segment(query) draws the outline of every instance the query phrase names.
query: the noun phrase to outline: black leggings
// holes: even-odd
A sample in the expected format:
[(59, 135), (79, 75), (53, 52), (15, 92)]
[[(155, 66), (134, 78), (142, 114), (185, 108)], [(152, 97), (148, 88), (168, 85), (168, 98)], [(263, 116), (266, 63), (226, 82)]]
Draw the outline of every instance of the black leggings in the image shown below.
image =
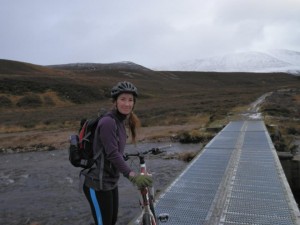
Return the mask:
[(86, 187), (87, 186), (83, 185), (83, 189), (86, 197), (90, 205), (92, 212), (93, 217), (96, 225), (115, 225), (117, 220), (118, 212), (118, 206), (119, 202), (118, 198), (118, 187), (112, 190), (108, 191), (95, 191), (94, 189)]

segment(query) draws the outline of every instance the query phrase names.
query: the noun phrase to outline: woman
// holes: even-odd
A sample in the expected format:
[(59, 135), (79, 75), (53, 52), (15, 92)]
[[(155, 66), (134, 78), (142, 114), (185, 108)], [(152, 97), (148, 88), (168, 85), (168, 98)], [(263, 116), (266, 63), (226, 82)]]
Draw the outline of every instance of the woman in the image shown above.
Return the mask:
[(87, 172), (84, 173), (85, 177), (83, 188), (86, 197), (89, 202), (96, 225), (112, 225), (116, 224), (118, 212), (118, 206), (119, 202), (118, 198), (118, 182), (120, 174), (121, 173), (139, 187), (151, 185), (152, 179), (148, 176), (144, 176), (136, 174), (129, 167), (124, 160), (123, 155), (127, 137), (125, 124), (127, 125), (131, 134), (132, 141), (135, 142), (136, 134), (136, 128), (139, 123), (137, 116), (133, 112), (138, 94), (137, 89), (132, 83), (124, 81), (125, 82), (120, 82), (111, 89), (111, 96), (113, 100), (114, 109), (107, 113), (99, 122), (96, 131), (93, 146), (94, 155), (100, 151), (102, 153), (97, 159), (94, 167)]

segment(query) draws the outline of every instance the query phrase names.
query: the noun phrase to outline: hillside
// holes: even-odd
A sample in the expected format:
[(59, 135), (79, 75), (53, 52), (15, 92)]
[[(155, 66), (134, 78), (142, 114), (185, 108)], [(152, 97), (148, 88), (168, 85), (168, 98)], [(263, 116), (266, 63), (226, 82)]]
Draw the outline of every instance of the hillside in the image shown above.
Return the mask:
[(62, 71), (54, 69), (50, 69), (44, 66), (37, 65), (29, 63), (16, 61), (10, 60), (0, 59), (0, 74), (19, 74), (19, 75), (23, 74), (23, 75), (28, 74), (35, 75), (33, 74), (38, 74), (57, 75)]
[[(184, 124), (199, 121), (207, 123), (225, 117), (230, 112), (246, 106), (264, 93), (285, 88), (299, 88), (299, 77), (281, 73), (272, 73), (268, 74), (250, 73), (180, 72), (154, 71), (133, 63), (114, 64), (102, 66), (97, 63), (97, 69), (83, 69), (76, 64), (65, 66), (42, 66), (19, 62), (8, 62), (4, 60), (0, 60), (1, 69), (0, 74), (0, 132), (5, 133), (15, 131), (41, 129), (74, 128), (81, 118), (95, 116), (101, 107), (108, 109), (112, 106), (109, 98), (110, 88), (118, 81), (127, 80), (134, 83), (138, 87), (140, 95), (136, 109), (136, 113), (140, 116), (143, 126)], [(89, 67), (93, 64), (81, 64)]]

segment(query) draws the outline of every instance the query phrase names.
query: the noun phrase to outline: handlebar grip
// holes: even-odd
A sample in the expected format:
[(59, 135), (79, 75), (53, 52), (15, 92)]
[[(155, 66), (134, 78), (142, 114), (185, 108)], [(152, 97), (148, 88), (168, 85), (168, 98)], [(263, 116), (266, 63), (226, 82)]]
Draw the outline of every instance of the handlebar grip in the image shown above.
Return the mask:
[(154, 156), (155, 155), (162, 153), (164, 151), (162, 151), (158, 148), (153, 148), (151, 152)]
[(165, 152), (164, 149), (172, 147), (171, 146), (171, 144), (168, 145), (160, 147), (152, 148), (151, 153), (152, 151), (152, 154), (156, 155), (161, 153), (164, 152)]

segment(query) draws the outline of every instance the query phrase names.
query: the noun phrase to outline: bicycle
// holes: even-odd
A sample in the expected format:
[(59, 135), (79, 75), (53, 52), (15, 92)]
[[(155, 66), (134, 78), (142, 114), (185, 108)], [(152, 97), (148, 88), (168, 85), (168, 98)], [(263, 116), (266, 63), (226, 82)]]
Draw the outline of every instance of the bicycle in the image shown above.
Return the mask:
[[(139, 189), (140, 195), (140, 205), (142, 209), (142, 214), (141, 218), (142, 218), (140, 225), (158, 225), (159, 222), (167, 222), (169, 218), (169, 215), (165, 213), (160, 214), (157, 218), (156, 216), (154, 206), (154, 187), (152, 186), (150, 187), (144, 187)], [(131, 153), (127, 153), (123, 156), (126, 162), (130, 157), (139, 157), (140, 174), (143, 175), (148, 174), (146, 175), (153, 176), (147, 170), (146, 166), (145, 157), (148, 153), (149, 154), (157, 155), (163, 152), (165, 152), (161, 150), (167, 148), (171, 147), (171, 145), (167, 145), (169, 146), (165, 146), (157, 148), (153, 148), (149, 150), (143, 152)]]

